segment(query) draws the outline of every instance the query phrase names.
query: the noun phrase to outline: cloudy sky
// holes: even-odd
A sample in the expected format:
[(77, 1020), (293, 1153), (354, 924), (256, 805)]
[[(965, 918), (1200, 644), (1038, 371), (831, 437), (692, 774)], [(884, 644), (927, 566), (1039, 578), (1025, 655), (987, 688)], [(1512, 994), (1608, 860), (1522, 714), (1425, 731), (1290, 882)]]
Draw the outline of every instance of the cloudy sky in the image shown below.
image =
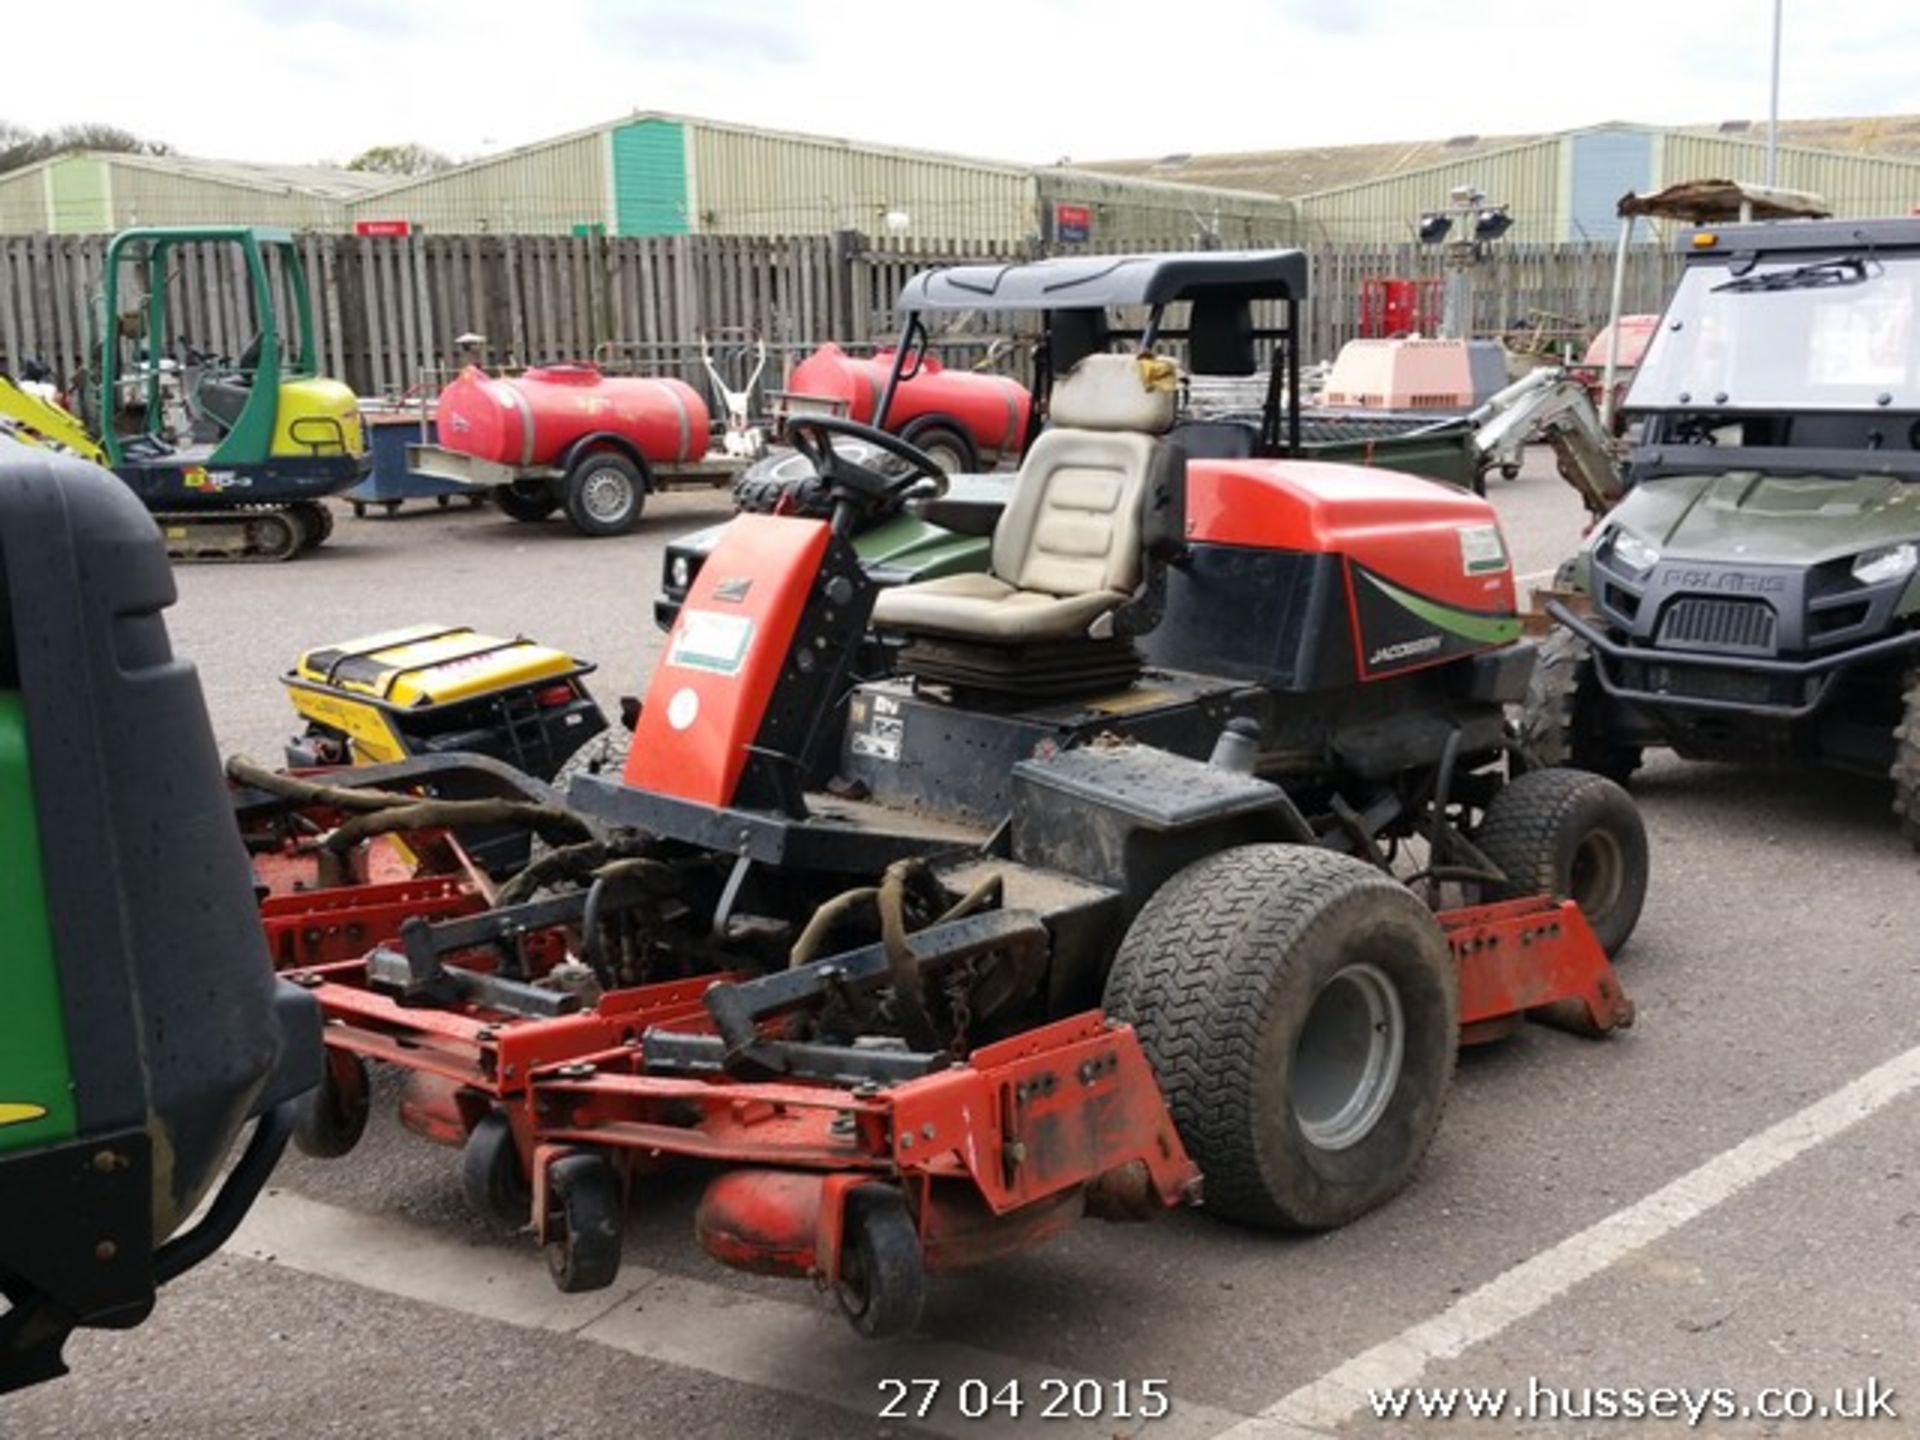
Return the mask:
[[(712, 0), (200, 0), (182, 6), (136, 0), (8, 3), (9, 65), (0, 118), (38, 129), (82, 120), (118, 124), (196, 155), (283, 162), (344, 159), (373, 144), (418, 141), (462, 157), (519, 144), (642, 108), (1033, 162), (1545, 130), (1611, 119), (1688, 123), (1765, 114), (1771, 0), (1613, 0), (1584, 4), (1489, 0)], [(1782, 114), (1792, 117), (1920, 113), (1920, 2), (1904, 0), (1787, 0)]]

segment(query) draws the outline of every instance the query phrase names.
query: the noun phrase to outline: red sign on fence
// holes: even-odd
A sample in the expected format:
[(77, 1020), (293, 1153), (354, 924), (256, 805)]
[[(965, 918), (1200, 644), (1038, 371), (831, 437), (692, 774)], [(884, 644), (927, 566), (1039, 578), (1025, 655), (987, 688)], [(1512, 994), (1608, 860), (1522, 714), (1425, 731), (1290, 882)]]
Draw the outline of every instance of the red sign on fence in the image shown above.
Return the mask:
[(1057, 242), (1068, 243), (1084, 242), (1090, 239), (1092, 220), (1091, 206), (1081, 204), (1057, 203), (1054, 212), (1054, 237)]
[(410, 221), (397, 219), (395, 220), (361, 220), (355, 222), (354, 231), (355, 235), (381, 237), (395, 237), (406, 236), (411, 233)]

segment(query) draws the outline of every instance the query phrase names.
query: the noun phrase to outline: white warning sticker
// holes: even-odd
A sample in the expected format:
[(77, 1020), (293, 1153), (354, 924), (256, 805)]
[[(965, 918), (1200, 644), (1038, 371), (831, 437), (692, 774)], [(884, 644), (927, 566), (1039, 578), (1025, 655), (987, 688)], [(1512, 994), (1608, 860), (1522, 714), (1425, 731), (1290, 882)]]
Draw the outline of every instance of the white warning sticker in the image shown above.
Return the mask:
[(1500, 571), (1508, 567), (1508, 559), (1500, 531), (1497, 525), (1460, 526), (1458, 533), (1464, 571), (1468, 576)]
[(667, 657), (667, 664), (732, 676), (738, 673), (750, 648), (754, 623), (748, 616), (701, 610), (683, 609)]

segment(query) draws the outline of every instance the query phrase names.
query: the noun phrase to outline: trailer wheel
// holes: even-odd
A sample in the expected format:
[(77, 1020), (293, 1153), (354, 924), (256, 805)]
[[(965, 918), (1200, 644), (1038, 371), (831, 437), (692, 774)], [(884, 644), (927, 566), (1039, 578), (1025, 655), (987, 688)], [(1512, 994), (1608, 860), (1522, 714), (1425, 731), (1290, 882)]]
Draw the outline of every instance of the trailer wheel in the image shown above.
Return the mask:
[(918, 1322), (924, 1304), (926, 1280), (923, 1258), (914, 1223), (900, 1192), (887, 1185), (862, 1185), (847, 1194), (842, 1253), (835, 1294), (842, 1309), (857, 1332), (872, 1340), (910, 1332)]
[(1428, 910), (1405, 886), (1359, 860), (1310, 847), (1269, 844), (1229, 849), (1190, 865), (1161, 887), (1133, 922), (1115, 958), (1104, 997), (1109, 1015), (1134, 1025), (1183, 1140), (1205, 1177), (1207, 1208), (1244, 1223), (1305, 1231), (1338, 1227), (1377, 1207), (1405, 1187), (1437, 1128), (1456, 1060), (1459, 981), (1446, 939)]
[(1895, 790), (1893, 808), (1900, 819), (1902, 832), (1916, 849), (1920, 851), (1920, 669), (1907, 673), (1902, 721), (1895, 731), (1896, 753), (1891, 772)]
[(515, 520), (524, 523), (535, 523), (545, 520), (560, 508), (561, 501), (552, 483), (546, 480), (523, 480), (492, 488), (491, 495), (494, 503), (500, 511)]
[(1644, 903), (1648, 880), (1648, 843), (1644, 825), (1633, 801), (1615, 781), (1582, 770), (1548, 767), (1517, 776), (1494, 796), (1473, 839), (1478, 848), (1508, 876), (1508, 884), (1490, 886), (1493, 899), (1508, 899), (1547, 894), (1576, 901), (1607, 954), (1615, 954), (1632, 934)]
[(626, 456), (611, 450), (595, 450), (577, 460), (562, 482), (562, 500), (569, 520), (580, 534), (596, 538), (628, 533), (637, 523), (645, 506), (646, 480), (639, 466)]
[(599, 1154), (574, 1154), (553, 1161), (547, 1174), (552, 1193), (550, 1212), (561, 1234), (546, 1244), (545, 1253), (551, 1278), (563, 1293), (577, 1293), (607, 1287), (616, 1276), (620, 1264), (623, 1220), (623, 1199), (619, 1178), (611, 1163)]
[(507, 1115), (497, 1110), (487, 1113), (470, 1133), (462, 1154), (462, 1183), (467, 1199), (476, 1211), (513, 1229), (527, 1224), (530, 1201), (530, 1191)]
[(371, 1103), (370, 1077), (365, 1061), (353, 1053), (328, 1047), (325, 1053), (320, 1083), (297, 1101), (293, 1140), (302, 1153), (314, 1158), (331, 1159), (345, 1156), (360, 1142), (368, 1122)]
[(1524, 703), (1516, 717), (1523, 743), (1541, 766), (1569, 766), (1605, 776), (1624, 786), (1641, 763), (1642, 749), (1613, 742), (1606, 733), (1604, 696), (1588, 643), (1557, 625), (1540, 643)]
[(971, 439), (962, 431), (944, 422), (933, 421), (905, 427), (900, 437), (933, 458), (947, 474), (972, 474), (979, 470), (977, 450)]

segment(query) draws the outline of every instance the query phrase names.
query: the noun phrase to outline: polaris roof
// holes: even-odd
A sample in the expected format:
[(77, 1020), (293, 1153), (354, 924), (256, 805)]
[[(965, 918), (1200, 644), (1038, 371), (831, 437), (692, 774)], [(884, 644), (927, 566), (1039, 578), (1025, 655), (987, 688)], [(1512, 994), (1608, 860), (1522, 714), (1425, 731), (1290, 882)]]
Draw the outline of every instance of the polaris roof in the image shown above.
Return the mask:
[(1224, 293), (1248, 299), (1305, 299), (1309, 269), (1304, 252), (1296, 250), (1198, 252), (1121, 256), (1086, 255), (1056, 258), (1021, 264), (975, 264), (928, 270), (911, 278), (898, 299), (901, 310), (1039, 310), (1154, 305)]

